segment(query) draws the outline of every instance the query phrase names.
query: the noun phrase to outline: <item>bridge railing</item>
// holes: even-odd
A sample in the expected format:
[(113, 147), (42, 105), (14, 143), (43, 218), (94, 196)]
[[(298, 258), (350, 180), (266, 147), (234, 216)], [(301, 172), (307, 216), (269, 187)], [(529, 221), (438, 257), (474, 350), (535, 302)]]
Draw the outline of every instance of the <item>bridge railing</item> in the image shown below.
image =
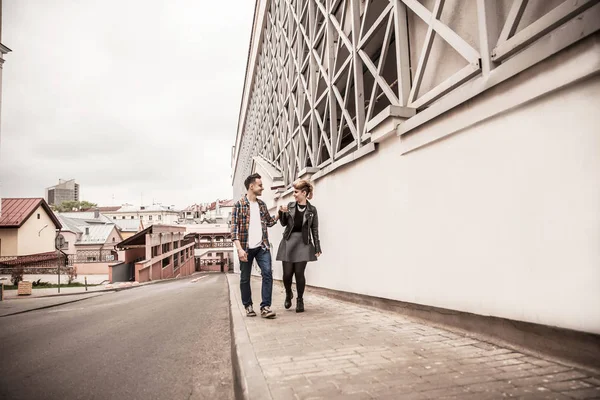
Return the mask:
[(196, 248), (202, 249), (211, 248), (233, 248), (233, 242), (231, 241), (226, 241), (218, 242), (214, 241), (216, 242), (201, 242), (197, 244)]

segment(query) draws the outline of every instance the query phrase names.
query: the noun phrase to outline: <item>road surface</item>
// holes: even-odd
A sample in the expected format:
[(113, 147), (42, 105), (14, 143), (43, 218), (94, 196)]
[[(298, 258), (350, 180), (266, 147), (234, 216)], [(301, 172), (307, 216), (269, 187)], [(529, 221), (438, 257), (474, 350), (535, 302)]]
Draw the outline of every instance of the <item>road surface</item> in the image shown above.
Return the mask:
[(166, 282), (108, 294), (61, 306), (0, 318), (0, 351), (2, 362), (0, 378), (0, 399), (233, 399), (228, 290), (226, 276), (221, 274), (208, 274), (195, 283), (190, 279)]

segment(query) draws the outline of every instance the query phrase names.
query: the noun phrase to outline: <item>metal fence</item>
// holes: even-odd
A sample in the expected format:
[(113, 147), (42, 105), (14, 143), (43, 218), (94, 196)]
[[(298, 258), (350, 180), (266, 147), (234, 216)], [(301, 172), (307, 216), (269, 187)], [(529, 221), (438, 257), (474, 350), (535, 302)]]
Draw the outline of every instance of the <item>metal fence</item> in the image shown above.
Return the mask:
[(61, 253), (51, 252), (53, 253), (48, 253), (25, 256), (6, 256), (0, 257), (0, 274), (9, 274), (16, 269), (23, 269), (27, 273), (56, 273), (59, 267), (62, 269), (72, 266), (72, 261), (68, 256)]
[(196, 248), (233, 248), (233, 242), (229, 241), (225, 241), (223, 242), (203, 242), (197, 243)]
[(19, 268), (23, 268), (26, 273), (56, 273), (57, 267), (64, 268), (70, 267), (75, 264), (90, 263), (109, 262), (118, 261), (117, 253), (110, 250), (84, 250), (76, 253), (67, 255), (62, 253), (53, 252), (23, 256), (4, 256), (0, 257), (0, 274), (10, 274), (12, 270)]
[(109, 262), (118, 261), (118, 257), (116, 252), (109, 250), (79, 250), (76, 254), (68, 256), (72, 263), (86, 263)]

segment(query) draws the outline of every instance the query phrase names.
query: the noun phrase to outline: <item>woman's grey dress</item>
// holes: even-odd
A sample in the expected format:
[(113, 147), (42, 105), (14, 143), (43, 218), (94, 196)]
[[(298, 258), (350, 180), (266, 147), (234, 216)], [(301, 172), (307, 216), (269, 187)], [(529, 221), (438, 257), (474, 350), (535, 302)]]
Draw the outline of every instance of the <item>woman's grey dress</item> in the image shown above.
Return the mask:
[(290, 262), (294, 263), (297, 262), (302, 262), (317, 261), (315, 246), (311, 243), (305, 244), (303, 240), (302, 232), (292, 232), (288, 240), (282, 239), (280, 243), (276, 258), (277, 261)]

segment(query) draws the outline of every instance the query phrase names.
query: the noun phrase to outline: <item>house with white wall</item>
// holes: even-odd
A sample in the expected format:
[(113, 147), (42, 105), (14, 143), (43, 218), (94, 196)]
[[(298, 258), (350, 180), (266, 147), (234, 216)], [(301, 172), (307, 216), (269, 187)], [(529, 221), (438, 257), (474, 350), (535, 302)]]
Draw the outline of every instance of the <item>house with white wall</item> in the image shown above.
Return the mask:
[(57, 232), (63, 227), (57, 217), (43, 198), (6, 198), (2, 200), (2, 213), (0, 217), (0, 256), (23, 256), (51, 252), (55, 250), (55, 240)]
[(140, 220), (145, 228), (146, 227), (157, 224), (169, 225), (176, 224), (179, 218), (180, 212), (174, 208), (176, 206), (166, 206), (159, 204), (145, 205), (137, 206), (129, 204), (125, 204), (116, 211), (106, 211), (102, 213), (116, 223), (117, 220)]

